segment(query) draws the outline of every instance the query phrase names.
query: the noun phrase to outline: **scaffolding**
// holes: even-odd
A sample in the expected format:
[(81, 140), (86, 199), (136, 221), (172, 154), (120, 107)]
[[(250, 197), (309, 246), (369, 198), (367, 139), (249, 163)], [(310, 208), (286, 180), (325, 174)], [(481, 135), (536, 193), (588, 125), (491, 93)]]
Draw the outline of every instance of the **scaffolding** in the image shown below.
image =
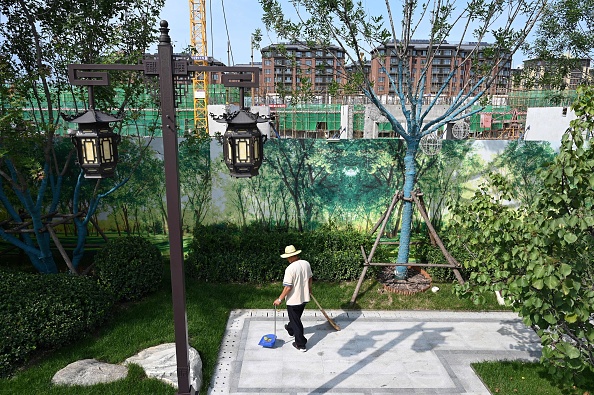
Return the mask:
[[(342, 135), (344, 126), (341, 122), (341, 110), (343, 106), (339, 104), (301, 104), (299, 105), (283, 107), (274, 109), (275, 122), (275, 126), (281, 138), (336, 138)], [(362, 137), (364, 128), (364, 105), (354, 105), (352, 122), (354, 138)]]

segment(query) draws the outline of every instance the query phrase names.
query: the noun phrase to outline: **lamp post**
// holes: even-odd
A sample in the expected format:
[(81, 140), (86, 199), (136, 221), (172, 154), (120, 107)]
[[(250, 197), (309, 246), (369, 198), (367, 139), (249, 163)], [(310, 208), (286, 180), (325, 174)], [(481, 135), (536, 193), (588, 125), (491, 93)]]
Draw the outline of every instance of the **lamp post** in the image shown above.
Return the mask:
[(189, 365), (184, 266), (181, 221), (181, 206), (179, 176), (177, 127), (175, 119), (175, 76), (187, 77), (191, 72), (205, 72), (214, 71), (227, 72), (222, 78), (224, 86), (250, 87), (259, 85), (258, 68), (242, 67), (198, 66), (190, 64), (188, 59), (174, 59), (167, 20), (160, 23), (160, 33), (157, 57), (146, 57), (139, 65), (109, 64), (72, 64), (68, 66), (69, 80), (74, 85), (109, 85), (108, 70), (119, 70), (142, 71), (147, 76), (158, 76), (159, 80), (163, 145), (170, 251), (170, 262), (176, 355), (178, 386), (178, 395), (193, 395), (199, 390), (190, 386), (190, 372)]

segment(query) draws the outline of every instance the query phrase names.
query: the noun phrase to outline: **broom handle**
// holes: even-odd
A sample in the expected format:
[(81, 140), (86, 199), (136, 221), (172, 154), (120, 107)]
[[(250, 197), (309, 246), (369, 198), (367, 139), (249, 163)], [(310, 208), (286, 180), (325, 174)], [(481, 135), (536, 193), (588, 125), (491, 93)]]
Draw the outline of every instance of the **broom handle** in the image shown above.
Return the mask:
[(277, 307), (275, 304), (274, 309), (274, 334), (276, 337), (276, 321), (277, 311)]

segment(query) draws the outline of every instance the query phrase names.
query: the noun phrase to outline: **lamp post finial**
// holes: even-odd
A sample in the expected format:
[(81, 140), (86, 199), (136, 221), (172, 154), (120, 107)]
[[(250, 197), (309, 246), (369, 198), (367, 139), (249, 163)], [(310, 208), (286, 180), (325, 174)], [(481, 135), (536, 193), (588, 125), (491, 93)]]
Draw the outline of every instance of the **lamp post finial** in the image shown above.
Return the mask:
[(167, 45), (171, 43), (171, 39), (169, 35), (169, 33), (168, 22), (165, 20), (161, 20), (160, 23), (160, 30), (161, 34), (159, 38), (159, 45)]

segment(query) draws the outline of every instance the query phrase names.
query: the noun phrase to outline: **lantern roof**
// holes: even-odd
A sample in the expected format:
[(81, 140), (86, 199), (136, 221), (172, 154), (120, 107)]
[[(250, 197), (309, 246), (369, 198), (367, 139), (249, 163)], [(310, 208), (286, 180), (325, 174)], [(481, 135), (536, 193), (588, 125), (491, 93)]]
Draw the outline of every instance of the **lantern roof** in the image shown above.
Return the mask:
[(221, 123), (225, 123), (233, 125), (242, 125), (260, 123), (268, 122), (270, 118), (268, 116), (264, 117), (259, 116), (259, 113), (254, 113), (241, 109), (243, 110), (236, 111), (229, 113), (224, 113), (219, 116), (217, 116), (211, 113), (211, 117), (217, 122)]
[(62, 115), (66, 121), (79, 124), (109, 123), (121, 121), (122, 119), (113, 116), (104, 112), (91, 108), (83, 113), (77, 114), (73, 116), (65, 116), (63, 113)]

